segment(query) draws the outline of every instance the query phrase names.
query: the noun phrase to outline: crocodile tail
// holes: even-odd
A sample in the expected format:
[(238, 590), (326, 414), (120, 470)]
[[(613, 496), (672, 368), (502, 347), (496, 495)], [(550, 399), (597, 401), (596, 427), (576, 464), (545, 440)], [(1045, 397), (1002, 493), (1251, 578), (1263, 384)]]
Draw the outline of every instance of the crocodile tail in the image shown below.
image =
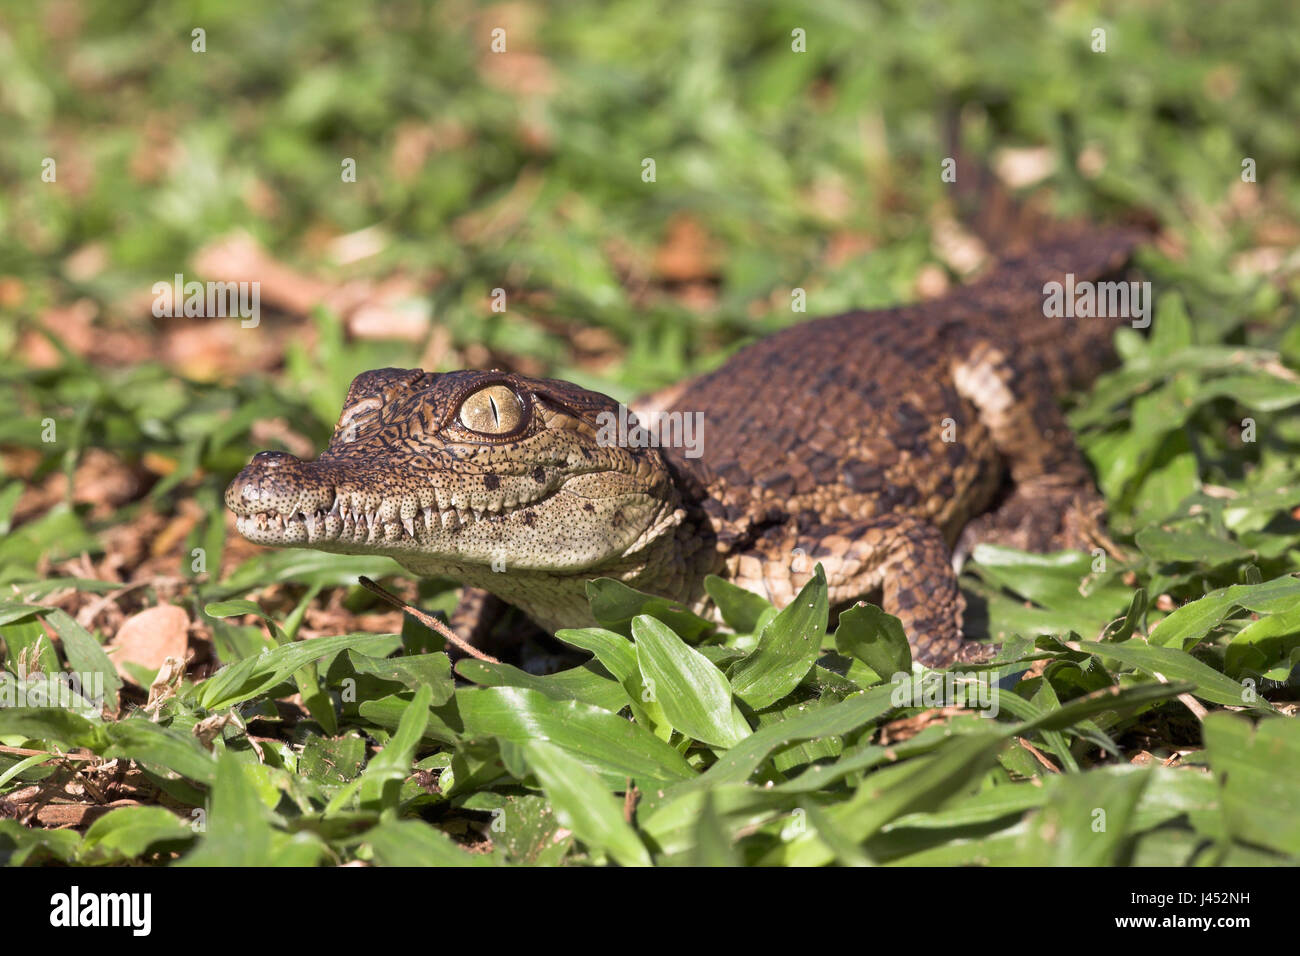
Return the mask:
[[(951, 104), (943, 113), (943, 138), (947, 154), (955, 160), (957, 175), (953, 184), (956, 214), (967, 230), (979, 238), (995, 259), (1009, 258), (1041, 246), (1046, 237), (1059, 237), (1064, 240), (1081, 238), (1082, 230), (1076, 226), (1064, 225), (1048, 206), (1043, 192), (1018, 196), (983, 159), (968, 149), (962, 137), (961, 109)], [(1122, 214), (1139, 238), (1143, 231), (1154, 234), (1159, 223), (1149, 210), (1127, 207)], [(1076, 164), (1067, 156), (1061, 167), (1063, 175), (1069, 175)]]
[(1132, 224), (1100, 227), (1060, 221), (1031, 202), (1021, 201), (987, 166), (962, 147), (960, 110), (952, 107), (946, 112), (945, 137), (950, 155), (957, 158), (956, 202), (962, 221), (996, 257), (993, 268), (956, 293), (981, 314), (990, 316), (1009, 340), (1038, 362), (1059, 393), (1083, 388), (1114, 363), (1113, 334), (1122, 324), (1143, 327), (1150, 317), (1149, 287), (1128, 282), (1128, 268), (1134, 249), (1150, 239), (1156, 223), (1138, 210)]
[(990, 272), (963, 290), (980, 313), (992, 317), (1005, 337), (1038, 362), (1058, 393), (1084, 388), (1116, 361), (1112, 343), (1114, 332), (1123, 325), (1145, 329), (1151, 316), (1150, 284), (1134, 281), (1128, 272), (1133, 250), (1148, 238), (1140, 229), (1116, 227), (1067, 230), (1060, 227), (1029, 250), (1007, 256)]
[(1000, 258), (1012, 252), (1029, 248), (1035, 237), (1054, 227), (1052, 220), (1032, 205), (1017, 198), (985, 162), (968, 150), (961, 134), (962, 126), (959, 109), (951, 106), (945, 112), (943, 136), (947, 154), (954, 159), (956, 167), (954, 196), (957, 216), (968, 230), (975, 235), (994, 256)]

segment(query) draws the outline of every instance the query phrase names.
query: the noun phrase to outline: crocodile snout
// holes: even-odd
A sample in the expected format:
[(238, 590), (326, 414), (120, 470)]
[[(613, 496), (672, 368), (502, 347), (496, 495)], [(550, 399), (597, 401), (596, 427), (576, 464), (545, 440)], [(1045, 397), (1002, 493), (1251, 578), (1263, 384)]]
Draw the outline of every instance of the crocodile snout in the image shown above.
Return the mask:
[(275, 451), (258, 452), (230, 484), (225, 493), (225, 504), (236, 514), (241, 516), (258, 513), (281, 512), (297, 502), (302, 486), (295, 473), (301, 471), (305, 463), (288, 453)]
[(256, 465), (260, 465), (269, 468), (278, 466), (287, 462), (297, 462), (300, 460), (285, 452), (275, 451), (263, 451), (254, 455), (249, 464)]

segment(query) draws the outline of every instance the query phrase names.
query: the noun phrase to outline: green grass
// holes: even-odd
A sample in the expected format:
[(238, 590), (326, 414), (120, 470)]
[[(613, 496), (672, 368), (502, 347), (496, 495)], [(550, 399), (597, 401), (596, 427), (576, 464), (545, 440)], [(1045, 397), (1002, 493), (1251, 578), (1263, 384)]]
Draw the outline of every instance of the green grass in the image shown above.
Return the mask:
[[(60, 781), (99, 758), (133, 761), (147, 798), (71, 830), (0, 819), (0, 858), (13, 865), (47, 862), (566, 864), (714, 863), (1283, 864), (1300, 860), (1300, 733), (1294, 720), (1300, 617), (1300, 325), (1296, 318), (1300, 151), (1295, 14), (1271, 4), (962, 4), (939, 16), (911, 3), (540, 4), (505, 8), (395, 2), (378, 14), (351, 4), (88, 4), (80, 20), (35, 7), (0, 17), (0, 450), (0, 630), (7, 689), (36, 672), (100, 672), (121, 714), (107, 719), (48, 708), (0, 708), (0, 800)], [(1122, 364), (1070, 407), (1127, 559), (980, 550), (962, 577), (973, 627), (1006, 643), (986, 674), (999, 714), (911, 720), (932, 710), (892, 619), (867, 610), (829, 630), (819, 584), (782, 614), (715, 584), (727, 627), (716, 629), (603, 581), (592, 587), (600, 628), (561, 635), (593, 661), (547, 678), (473, 661), (452, 672), (438, 637), (419, 626), (297, 641), (305, 612), (336, 596), (352, 615), (374, 607), (355, 579), (398, 574), (389, 560), (269, 551), (229, 567), (221, 489), (257, 449), (256, 424), (279, 418), (320, 449), (354, 373), (418, 361), (423, 343), (350, 338), (338, 313), (268, 314), (234, 338), (262, 363), (247, 372), (208, 372), (164, 352), (174, 328), (152, 321), (138, 294), (191, 264), (199, 248), (238, 227), (254, 235), (277, 260), (331, 280), (404, 274), (429, 291), (419, 306), (447, 336), (446, 365), (474, 349), (625, 398), (714, 365), (735, 345), (792, 321), (790, 288), (807, 288), (809, 315), (913, 299), (919, 273), (938, 264), (931, 226), (946, 202), (939, 115), (945, 103), (964, 102), (971, 151), (1047, 146), (1059, 162), (1035, 194), (1060, 216), (1153, 212), (1163, 233), (1138, 261), (1158, 296), (1150, 336), (1119, 335)], [(141, 710), (152, 673), (122, 685), (103, 649), (113, 634), (85, 631), (62, 609), (120, 585), (74, 577), (73, 558), (112, 554), (114, 531), (197, 505), (197, 519), (164, 554), (179, 584), (147, 580), (133, 606), (178, 603), (208, 636), (220, 670), (182, 676), (152, 715)], [(139, 492), (109, 510), (66, 499), (15, 520), (20, 495), (60, 471), (71, 477), (93, 449), (146, 476)], [(90, 358), (44, 317), (77, 299), (94, 305), (98, 326), (159, 346), (110, 364)], [(709, 235), (715, 266), (688, 290), (655, 276), (654, 253), (685, 214)], [(330, 238), (378, 224), (388, 239), (376, 256), (342, 267), (322, 252)], [(393, 149), (405, 127), (432, 127), (440, 143), (412, 173), (394, 171)], [(572, 337), (600, 328), (609, 360), (584, 360)], [(454, 596), (443, 581), (420, 584), (421, 605), (446, 610)], [(508, 26), (510, 66), (485, 51), (496, 24)], [(508, 77), (544, 69), (549, 90), (522, 92)], [(33, 335), (53, 345), (53, 361), (31, 363)], [(808, 53), (790, 52), (792, 28), (807, 30)], [(340, 182), (342, 158), (357, 160), (358, 182)], [(190, 52), (193, 27), (207, 30), (207, 53)], [(1108, 29), (1106, 54), (1088, 47), (1096, 26)], [(57, 159), (58, 183), (40, 180), (43, 158)], [(488, 307), (496, 287), (510, 294), (506, 314)], [(624, 811), (629, 781), (640, 796), (629, 824)], [(1255, 160), (1258, 182), (1242, 183), (1242, 158)], [(656, 182), (641, 181), (643, 158), (656, 159)]]

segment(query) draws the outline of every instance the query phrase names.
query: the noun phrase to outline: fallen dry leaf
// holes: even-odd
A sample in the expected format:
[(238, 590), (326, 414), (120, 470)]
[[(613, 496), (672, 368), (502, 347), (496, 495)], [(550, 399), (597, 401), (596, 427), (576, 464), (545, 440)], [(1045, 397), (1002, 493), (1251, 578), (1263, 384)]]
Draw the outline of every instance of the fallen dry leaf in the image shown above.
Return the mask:
[[(144, 488), (145, 480), (139, 469), (130, 466), (115, 454), (98, 448), (90, 448), (85, 451), (74, 472), (72, 498), (75, 503), (92, 505), (92, 517), (99, 519), (107, 517), (123, 504), (136, 499)], [(14, 510), (14, 521), (20, 524), (47, 510), (65, 498), (67, 491), (67, 478), (63, 472), (50, 473), (40, 484), (29, 484), (24, 490)]]
[(686, 215), (677, 215), (671, 220), (664, 241), (655, 254), (655, 271), (658, 276), (669, 281), (685, 282), (714, 278), (717, 274), (719, 255), (715, 243), (696, 220)]
[(174, 605), (161, 605), (140, 612), (127, 619), (109, 644), (115, 650), (111, 656), (119, 673), (124, 679), (133, 680), (123, 668), (123, 663), (130, 662), (139, 665), (156, 674), (169, 656), (184, 659), (187, 653), (189, 619), (184, 609)]
[(989, 253), (983, 242), (954, 219), (944, 217), (938, 219), (933, 223), (931, 240), (932, 250), (938, 258), (959, 275), (970, 275), (989, 259)]
[(1056, 155), (1050, 147), (1041, 146), (1025, 148), (1002, 148), (995, 153), (993, 161), (995, 170), (1000, 180), (1013, 189), (1021, 189), (1038, 184), (1052, 174), (1056, 164)]

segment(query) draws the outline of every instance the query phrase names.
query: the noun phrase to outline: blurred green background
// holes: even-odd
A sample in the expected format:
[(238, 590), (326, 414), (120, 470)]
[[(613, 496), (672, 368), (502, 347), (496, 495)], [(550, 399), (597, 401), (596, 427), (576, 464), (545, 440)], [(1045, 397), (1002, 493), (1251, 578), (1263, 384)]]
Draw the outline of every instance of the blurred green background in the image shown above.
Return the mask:
[[(200, 503), (169, 561), (189, 576), (181, 543), (223, 548), (222, 486), (256, 447), (320, 448), (353, 374), (376, 366), (498, 366), (566, 377), (625, 399), (716, 363), (735, 345), (791, 321), (790, 289), (807, 288), (809, 315), (937, 295), (968, 269), (940, 171), (945, 113), (959, 110), (966, 147), (1058, 216), (1104, 219), (1140, 212), (1163, 225), (1142, 263), (1172, 303), (1168, 346), (1258, 340), (1291, 356), (1300, 346), (1285, 320), (1296, 281), (1299, 46), (1295, 5), (1280, 3), (582, 3), (165, 3), (54, 1), (0, 12), (0, 337), (5, 387), (0, 393), (0, 439), (8, 481), (0, 489), (0, 525), (17, 530), (0, 550), (0, 580), (39, 577), (53, 560), (103, 548), (102, 527), (146, 509)], [(1191, 446), (1166, 447), (1184, 422), (1113, 410), (1160, 377), (1154, 373), (1093, 411), (1085, 441), (1125, 528), (1125, 511), (1153, 519), (1195, 485), (1186, 473), (1144, 516), (1139, 501), (1147, 474)], [(150, 288), (180, 272), (188, 279), (257, 278), (263, 283), (262, 323), (250, 330), (229, 319), (155, 319)], [(99, 471), (131, 473), (117, 492), (79, 492), (77, 471), (90, 449), (109, 452)], [(1259, 455), (1197, 450), (1206, 480), (1233, 480)], [(1221, 419), (1227, 388), (1192, 390)], [(492, 311), (493, 289), (505, 290), (507, 311)], [(42, 441), (45, 420), (57, 422), (58, 441)], [(1242, 182), (1244, 159), (1253, 160), (1256, 182)]]
[[(1297, 270), (1297, 12), (1291, 4), (777, 3), (253, 3), (49, 2), (0, 13), (0, 355), (0, 435), (8, 481), (0, 489), (0, 526), (20, 529), (0, 549), (0, 581), (38, 578), (56, 560), (103, 547), (103, 526), (192, 500), (200, 506), (170, 546), (172, 571), (191, 576), (182, 545), (206, 544), (219, 567), (225, 532), (219, 490), (254, 449), (279, 446), (306, 455), (322, 447), (351, 376), (367, 368), (497, 366), (569, 378), (625, 399), (716, 363), (745, 339), (806, 316), (790, 311), (791, 288), (807, 289), (809, 316), (941, 293), (969, 269), (941, 169), (944, 116), (959, 110), (965, 147), (1060, 217), (1155, 216), (1163, 230), (1143, 261), (1161, 293), (1175, 288), (1191, 342), (1243, 341), (1252, 320), (1285, 355), (1300, 348), (1281, 321)], [(1092, 416), (1088, 445), (1123, 527), (1146, 475), (1179, 421), (1134, 431), (1109, 403)], [(180, 272), (188, 279), (255, 278), (262, 282), (262, 322), (248, 330), (232, 319), (154, 318), (150, 288)], [(83, 492), (86, 453), (97, 448), (108, 485)], [(1241, 461), (1226, 460), (1218, 478), (1241, 476)], [(1257, 182), (1242, 182), (1243, 158), (1254, 160)], [(493, 289), (505, 290), (507, 311), (492, 311)], [(59, 439), (44, 442), (41, 423), (53, 419)]]

